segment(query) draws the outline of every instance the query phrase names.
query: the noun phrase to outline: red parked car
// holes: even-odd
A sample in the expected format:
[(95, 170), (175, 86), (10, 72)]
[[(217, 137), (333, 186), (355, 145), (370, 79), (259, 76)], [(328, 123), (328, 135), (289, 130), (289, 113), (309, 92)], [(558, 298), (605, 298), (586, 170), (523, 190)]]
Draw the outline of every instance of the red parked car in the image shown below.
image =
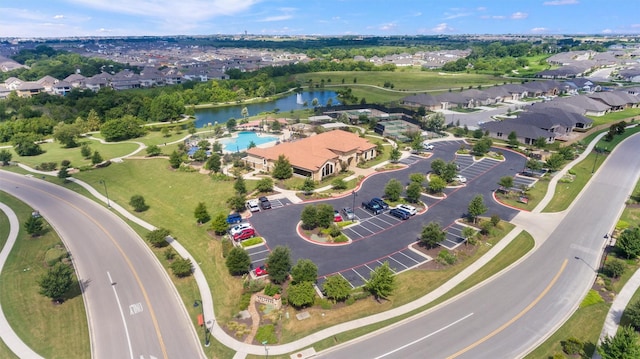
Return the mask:
[(268, 272), (266, 266), (267, 265), (262, 265), (255, 269), (255, 275), (258, 277), (263, 276), (268, 274)]
[(342, 222), (343, 220), (343, 219), (339, 211), (335, 210), (334, 211), (334, 222)]
[(233, 235), (233, 239), (236, 241), (241, 241), (255, 236), (255, 230), (252, 228), (246, 228), (241, 231)]

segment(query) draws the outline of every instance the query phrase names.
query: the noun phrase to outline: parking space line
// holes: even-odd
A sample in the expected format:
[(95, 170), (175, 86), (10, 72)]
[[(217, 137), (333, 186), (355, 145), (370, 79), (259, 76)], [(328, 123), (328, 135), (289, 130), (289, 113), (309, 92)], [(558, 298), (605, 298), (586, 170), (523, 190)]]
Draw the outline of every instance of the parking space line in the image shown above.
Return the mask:
[(367, 263), (366, 262), (363, 266), (367, 268), (371, 271), (373, 271), (373, 269), (367, 265), (369, 264)]
[(402, 266), (406, 269), (410, 268), (401, 262), (397, 260), (391, 256), (387, 257), (393, 260)]
[(365, 282), (367, 282), (367, 280), (355, 270), (355, 268), (350, 269), (357, 275)]
[(419, 264), (422, 262), (419, 262), (413, 258), (404, 253), (404, 251), (399, 251), (401, 252), (397, 252), (403, 255), (409, 259), (413, 261), (417, 264)]
[(342, 272), (338, 272), (338, 276), (339, 275), (349, 283), (349, 284), (352, 288), (353, 289), (356, 287), (350, 282), (352, 281), (350, 281), (343, 276), (345, 275), (342, 275)]
[[(372, 222), (373, 221), (370, 221), (368, 222), (375, 226), (381, 229), (385, 229), (385, 227), (383, 227), (377, 224)], [(371, 233), (375, 233), (377, 232), (373, 232)]]

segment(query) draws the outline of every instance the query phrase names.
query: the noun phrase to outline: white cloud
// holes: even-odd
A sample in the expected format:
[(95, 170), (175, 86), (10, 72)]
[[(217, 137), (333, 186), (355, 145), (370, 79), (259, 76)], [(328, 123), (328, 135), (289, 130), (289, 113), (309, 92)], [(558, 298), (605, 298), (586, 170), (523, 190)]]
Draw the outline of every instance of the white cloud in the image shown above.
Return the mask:
[(554, 0), (552, 1), (547, 1), (543, 2), (543, 5), (550, 6), (569, 5), (579, 4), (579, 1), (577, 0)]
[(452, 14), (448, 13), (443, 14), (445, 15), (444, 20), (448, 20), (462, 17), (466, 17), (472, 15), (469, 13), (454, 13)]
[(609, 29), (605, 29), (601, 31), (604, 34), (609, 34), (613, 33), (613, 30)]
[(640, 28), (640, 24), (633, 24), (632, 23), (631, 28)]
[(548, 29), (543, 27), (535, 27), (530, 30), (530, 32), (535, 33), (543, 33), (548, 31)]
[(384, 31), (389, 31), (394, 30), (397, 26), (397, 24), (393, 22), (389, 23), (383, 24), (379, 27), (379, 30)]
[(63, 19), (64, 17), (64, 15), (56, 15), (52, 17), (55, 19)]
[(224, 15), (233, 15), (248, 10), (261, 0), (245, 0), (241, 1), (233, 0), (181, 0), (178, 5), (174, 0), (112, 0), (106, 1), (84, 0), (67, 0), (68, 1), (86, 7), (114, 13), (143, 16), (175, 21), (175, 22), (188, 21), (192, 22)]
[(515, 20), (524, 19), (528, 17), (528, 14), (526, 13), (520, 12), (516, 12), (512, 14), (511, 14), (510, 18)]
[(438, 33), (452, 32), (453, 30), (453, 28), (449, 27), (447, 23), (441, 23), (435, 26), (436, 27), (431, 28), (431, 32)]
[(412, 16), (417, 17), (422, 16), (423, 13), (421, 12), (414, 12), (412, 15)]
[(505, 17), (507, 16), (499, 15), (495, 15), (490, 17), (493, 19), (500, 20), (507, 18)]
[(485, 7), (477, 7), (476, 10), (479, 11), (485, 11), (488, 9)]
[(266, 22), (281, 21), (291, 19), (293, 16), (289, 14), (287, 14), (285, 15), (272, 16), (256, 21), (262, 22)]

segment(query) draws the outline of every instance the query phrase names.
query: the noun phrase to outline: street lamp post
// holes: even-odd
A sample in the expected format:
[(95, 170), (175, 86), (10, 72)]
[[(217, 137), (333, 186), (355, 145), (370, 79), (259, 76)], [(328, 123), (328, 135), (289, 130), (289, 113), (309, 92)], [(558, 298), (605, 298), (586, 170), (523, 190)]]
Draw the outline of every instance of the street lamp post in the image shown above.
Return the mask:
[(107, 207), (110, 208), (110, 202), (109, 198), (108, 193), (106, 182), (105, 180), (100, 180), (100, 183), (102, 183), (104, 187), (106, 197), (107, 201)]
[(205, 347), (209, 347), (210, 345), (208, 334), (208, 329), (206, 325), (204, 314), (204, 306), (202, 305), (202, 301), (196, 299), (194, 302), (193, 307), (195, 308), (199, 306), (201, 307), (202, 311), (202, 319), (205, 344), (204, 342)]
[(265, 359), (268, 359), (268, 349), (267, 345), (268, 341), (266, 341), (266, 340), (261, 343), (264, 345), (265, 353)]
[(352, 211), (356, 212), (355, 211), (355, 203), (357, 194), (354, 189), (354, 191), (352, 191), (353, 199)]
[(596, 165), (598, 158), (599, 153), (599, 149), (596, 147), (595, 146), (596, 157), (595, 157), (593, 166), (592, 171), (592, 175), (595, 171)]

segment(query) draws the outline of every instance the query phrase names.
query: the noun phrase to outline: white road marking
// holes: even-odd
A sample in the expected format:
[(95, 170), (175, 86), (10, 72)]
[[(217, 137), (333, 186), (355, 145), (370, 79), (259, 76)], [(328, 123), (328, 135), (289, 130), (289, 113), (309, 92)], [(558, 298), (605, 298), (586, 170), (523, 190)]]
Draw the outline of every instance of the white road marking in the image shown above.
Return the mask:
[(143, 311), (143, 308), (142, 303), (138, 302), (129, 306), (130, 311), (130, 315), (134, 315), (139, 313)]
[(418, 264), (422, 262), (419, 262), (413, 258), (407, 255), (403, 252), (398, 252), (401, 254), (413, 261)]
[(113, 281), (111, 276), (109, 272), (107, 270), (107, 274), (115, 296), (123, 323), (125, 331), (125, 335), (127, 340), (128, 345), (131, 359), (134, 359), (134, 355), (132, 349), (131, 340), (129, 334), (128, 328), (122, 307), (122, 306), (120, 302), (118, 294), (116, 290), (115, 282)]
[(384, 354), (381, 355), (373, 359), (379, 359), (388, 356), (406, 348), (443, 331), (455, 325), (472, 316), (475, 313), (471, 313), (460, 319), (456, 321), (449, 324), (448, 325), (422, 337), (404, 345)]

